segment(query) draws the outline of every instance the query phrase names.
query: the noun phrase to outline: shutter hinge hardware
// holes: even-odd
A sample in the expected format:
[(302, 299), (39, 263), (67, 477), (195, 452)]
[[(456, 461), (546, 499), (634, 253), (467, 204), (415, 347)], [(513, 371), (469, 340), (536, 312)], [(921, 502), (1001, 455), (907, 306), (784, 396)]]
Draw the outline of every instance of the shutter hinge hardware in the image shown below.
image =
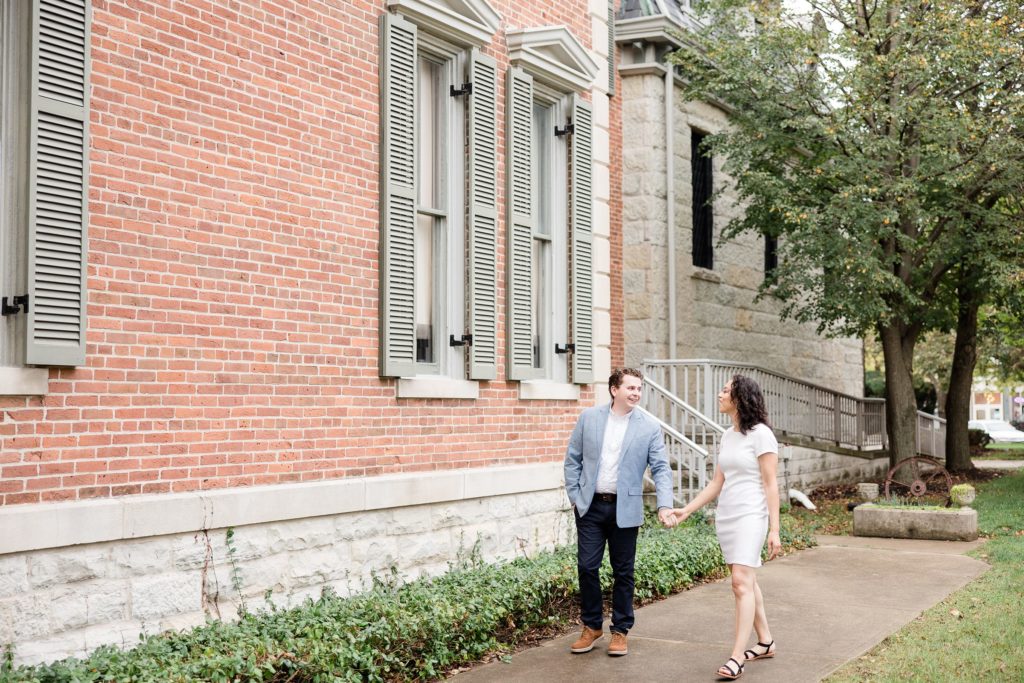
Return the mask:
[(554, 128), (554, 133), (557, 138), (562, 136), (574, 134), (574, 125), (572, 122), (571, 117), (567, 122), (565, 126), (561, 129), (556, 126)]
[(450, 97), (456, 97), (473, 93), (472, 92), (472, 82), (462, 83), (462, 87), (457, 89), (454, 85), (450, 85)]
[(460, 339), (456, 339), (454, 335), (450, 335), (449, 344), (452, 347), (468, 346), (472, 346), (473, 336), (470, 334), (466, 334), (462, 335)]
[(566, 354), (575, 352), (575, 344), (568, 343), (563, 346), (559, 346), (556, 342), (555, 347), (555, 354)]
[(26, 293), (25, 295), (10, 297), (11, 303), (8, 303), (8, 297), (3, 297), (0, 306), (0, 313), (5, 316), (16, 314), (23, 309), (26, 314), (29, 312), (29, 297)]

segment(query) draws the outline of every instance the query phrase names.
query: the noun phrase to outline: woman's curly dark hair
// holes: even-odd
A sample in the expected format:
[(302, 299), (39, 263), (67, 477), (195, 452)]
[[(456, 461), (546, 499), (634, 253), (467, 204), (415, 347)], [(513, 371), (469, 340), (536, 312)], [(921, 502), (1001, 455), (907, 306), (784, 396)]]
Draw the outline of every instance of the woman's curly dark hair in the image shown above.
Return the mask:
[(741, 433), (745, 434), (760, 423), (770, 426), (764, 399), (762, 392), (758, 384), (751, 378), (736, 374), (731, 379), (730, 397), (737, 410)]

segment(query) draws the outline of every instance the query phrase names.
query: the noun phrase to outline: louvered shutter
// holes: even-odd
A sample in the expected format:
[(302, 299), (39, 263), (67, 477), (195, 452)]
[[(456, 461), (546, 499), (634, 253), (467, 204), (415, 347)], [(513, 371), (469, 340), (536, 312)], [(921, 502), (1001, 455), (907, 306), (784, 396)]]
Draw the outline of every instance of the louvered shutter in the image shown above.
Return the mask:
[(607, 43), (608, 55), (608, 94), (614, 97), (616, 88), (615, 29), (615, 0), (609, 0), (608, 4), (607, 27), (607, 31), (608, 39)]
[(540, 370), (533, 367), (533, 318), (532, 314), (533, 284), (531, 280), (532, 243), (535, 218), (533, 214), (531, 193), (533, 84), (532, 77), (519, 68), (510, 68), (508, 72), (507, 95), (507, 166), (508, 188), (507, 196), (508, 214), (507, 283), (508, 379), (521, 380), (540, 377)]
[(29, 312), (27, 318), (26, 360), (27, 364), (71, 366), (85, 363), (88, 198), (88, 154), (90, 9), (87, 0), (40, 0), (33, 5), (32, 30), (28, 252)]
[(594, 382), (593, 364), (594, 360), (593, 337), (593, 281), (592, 258), (593, 238), (592, 233), (593, 215), (592, 168), (592, 107), (577, 95), (573, 97), (572, 119), (574, 127), (570, 156), (571, 188), (571, 290), (570, 312), (572, 336), (575, 349), (572, 355), (572, 379), (574, 383), (587, 384)]
[(416, 215), (415, 152), (414, 112), (416, 91), (416, 27), (398, 16), (386, 14), (381, 17), (381, 184), (380, 277), (380, 376), (406, 376), (415, 374), (416, 349), (414, 307), (414, 232)]
[(468, 113), (470, 173), (469, 184), (469, 263), (468, 276), (469, 328), (473, 338), (469, 351), (469, 378), (476, 380), (494, 380), (497, 372), (497, 154), (496, 112), (497, 82), (497, 63), (474, 48), (470, 55), (470, 79), (472, 83)]

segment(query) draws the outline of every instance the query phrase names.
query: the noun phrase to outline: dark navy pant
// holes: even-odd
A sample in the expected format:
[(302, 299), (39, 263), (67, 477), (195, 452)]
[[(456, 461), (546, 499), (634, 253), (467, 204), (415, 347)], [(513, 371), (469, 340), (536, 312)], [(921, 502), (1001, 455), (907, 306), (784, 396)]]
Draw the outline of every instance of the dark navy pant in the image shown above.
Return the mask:
[(581, 621), (591, 629), (603, 629), (603, 608), (599, 572), (607, 542), (614, 580), (612, 595), (612, 618), (611, 631), (626, 634), (634, 623), (633, 599), (634, 595), (634, 565), (638, 527), (620, 528), (616, 525), (616, 503), (601, 501), (595, 498), (584, 517), (575, 514), (578, 540), (578, 567), (581, 607)]

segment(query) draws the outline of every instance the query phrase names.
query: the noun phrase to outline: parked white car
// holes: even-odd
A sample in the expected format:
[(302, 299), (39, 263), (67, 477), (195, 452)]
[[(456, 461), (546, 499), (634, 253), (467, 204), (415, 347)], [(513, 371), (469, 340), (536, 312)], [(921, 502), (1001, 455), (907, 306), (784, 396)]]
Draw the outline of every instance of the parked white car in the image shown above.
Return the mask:
[(971, 420), (968, 425), (970, 429), (979, 429), (985, 431), (994, 442), (1024, 442), (1024, 432), (1015, 428), (1006, 421), (998, 420)]

